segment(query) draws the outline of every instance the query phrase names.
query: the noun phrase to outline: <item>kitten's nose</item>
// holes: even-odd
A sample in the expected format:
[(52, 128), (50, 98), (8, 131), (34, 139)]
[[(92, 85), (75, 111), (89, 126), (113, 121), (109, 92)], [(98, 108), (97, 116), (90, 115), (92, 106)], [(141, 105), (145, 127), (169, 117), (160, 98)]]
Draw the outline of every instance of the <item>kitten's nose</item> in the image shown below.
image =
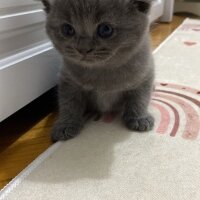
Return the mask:
[(77, 48), (77, 50), (80, 54), (85, 55), (86, 55), (92, 52), (94, 50), (92, 48), (88, 49), (84, 48)]
[(94, 46), (93, 41), (91, 38), (87, 37), (81, 37), (79, 38), (78, 39), (78, 40), (76, 48), (79, 53), (85, 56), (86, 55), (90, 53), (94, 50)]

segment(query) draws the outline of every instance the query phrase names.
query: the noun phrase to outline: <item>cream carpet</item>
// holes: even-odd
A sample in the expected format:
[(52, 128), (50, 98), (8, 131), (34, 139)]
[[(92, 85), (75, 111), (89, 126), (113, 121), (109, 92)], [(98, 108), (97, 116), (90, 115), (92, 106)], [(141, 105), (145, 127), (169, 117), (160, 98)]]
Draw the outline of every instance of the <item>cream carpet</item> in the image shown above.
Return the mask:
[(150, 110), (156, 118), (156, 124), (155, 128), (152, 132), (141, 134), (142, 133), (131, 132), (124, 128), (119, 119), (114, 119), (109, 123), (104, 120), (89, 123), (78, 137), (72, 140), (62, 143), (57, 143), (50, 148), (36, 160), (6, 187), (0, 192), (0, 200), (189, 200), (200, 200), (200, 194), (200, 85), (200, 21), (188, 19), (155, 51), (155, 57), (157, 68), (157, 77), (156, 90), (154, 94)]

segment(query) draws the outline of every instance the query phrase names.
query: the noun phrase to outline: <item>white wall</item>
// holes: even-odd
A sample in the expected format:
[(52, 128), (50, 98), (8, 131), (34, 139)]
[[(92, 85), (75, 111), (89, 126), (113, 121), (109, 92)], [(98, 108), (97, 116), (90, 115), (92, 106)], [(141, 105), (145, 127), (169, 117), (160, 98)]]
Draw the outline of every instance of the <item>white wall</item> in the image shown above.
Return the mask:
[(185, 1), (181, 0), (183, 1), (178, 0), (180, 1), (176, 1), (175, 4), (175, 12), (187, 12), (200, 16), (200, 1), (196, 0), (195, 2), (195, 0)]

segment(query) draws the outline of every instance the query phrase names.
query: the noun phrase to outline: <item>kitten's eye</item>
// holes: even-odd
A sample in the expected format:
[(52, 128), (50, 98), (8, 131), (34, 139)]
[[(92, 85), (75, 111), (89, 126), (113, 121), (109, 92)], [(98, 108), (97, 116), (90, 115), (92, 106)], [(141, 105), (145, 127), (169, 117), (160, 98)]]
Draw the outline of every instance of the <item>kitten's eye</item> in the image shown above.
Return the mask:
[(66, 37), (72, 36), (75, 35), (75, 31), (73, 27), (71, 25), (67, 24), (63, 24), (61, 28), (62, 34)]
[(102, 38), (108, 38), (112, 36), (113, 34), (113, 29), (110, 25), (104, 24), (100, 24), (98, 27), (97, 32), (98, 36), (100, 36)]

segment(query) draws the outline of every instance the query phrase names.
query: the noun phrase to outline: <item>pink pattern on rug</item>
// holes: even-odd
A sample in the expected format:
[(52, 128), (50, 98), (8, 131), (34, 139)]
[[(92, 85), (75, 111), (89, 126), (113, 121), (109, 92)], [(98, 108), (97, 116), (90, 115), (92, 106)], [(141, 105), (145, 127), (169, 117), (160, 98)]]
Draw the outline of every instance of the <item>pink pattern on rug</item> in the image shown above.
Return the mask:
[(170, 107), (174, 114), (174, 121), (175, 121), (171, 132), (170, 135), (171, 137), (175, 137), (178, 131), (180, 124), (180, 117), (178, 112), (176, 108), (169, 103), (165, 101), (157, 99), (155, 99), (155, 100), (165, 104), (169, 107)]
[(167, 109), (161, 105), (157, 103), (153, 103), (152, 101), (152, 105), (160, 111), (161, 116), (161, 120), (159, 126), (156, 131), (157, 133), (161, 134), (165, 134), (167, 132), (170, 122), (170, 115)]
[(184, 44), (188, 46), (193, 46), (197, 45), (197, 42), (191, 41), (184, 41)]
[[(169, 133), (171, 137), (175, 137), (177, 134), (181, 134), (184, 139), (195, 140), (199, 136), (200, 128), (200, 113), (192, 107), (192, 103), (200, 109), (200, 102), (199, 98), (200, 90), (195, 89), (187, 86), (179, 85), (171, 83), (158, 83), (158, 81), (155, 85), (154, 93), (152, 101), (152, 106), (159, 110), (161, 119), (157, 129), (156, 128), (156, 133), (165, 135), (163, 134)], [(106, 123), (112, 123), (118, 114), (118, 113), (114, 112), (103, 114), (102, 121)], [(186, 122), (185, 127), (180, 127), (181, 123), (182, 117), (175, 105), (179, 105), (182, 108), (185, 114), (186, 118), (185, 117)], [(174, 115), (174, 119), (173, 117), (163, 104), (170, 108)], [(170, 122), (173, 128), (169, 131)], [(176, 104), (170, 104), (171, 101)], [(192, 97), (189, 93), (193, 94)], [(179, 131), (183, 131), (182, 133)], [(196, 94), (196, 99), (195, 97)]]
[(186, 139), (190, 139), (192, 140), (197, 139), (199, 133), (200, 127), (200, 121), (199, 116), (195, 109), (190, 105), (189, 104), (188, 102), (181, 99), (173, 96), (167, 95), (160, 93), (156, 93), (155, 96), (161, 98), (168, 99), (180, 105), (183, 110), (184, 110), (186, 117), (186, 125), (185, 129), (183, 133), (183, 137)]
[(184, 31), (189, 31), (200, 32), (200, 24), (186, 24), (182, 25), (179, 29), (179, 30)]
[(194, 28), (191, 30), (198, 32), (200, 32), (200, 28)]
[(189, 87), (181, 85), (179, 85), (171, 83), (160, 83), (156, 82), (156, 86), (159, 87), (160, 86), (168, 88), (176, 89), (189, 92), (194, 94), (198, 94), (198, 91), (200, 95), (200, 91), (196, 89)]

